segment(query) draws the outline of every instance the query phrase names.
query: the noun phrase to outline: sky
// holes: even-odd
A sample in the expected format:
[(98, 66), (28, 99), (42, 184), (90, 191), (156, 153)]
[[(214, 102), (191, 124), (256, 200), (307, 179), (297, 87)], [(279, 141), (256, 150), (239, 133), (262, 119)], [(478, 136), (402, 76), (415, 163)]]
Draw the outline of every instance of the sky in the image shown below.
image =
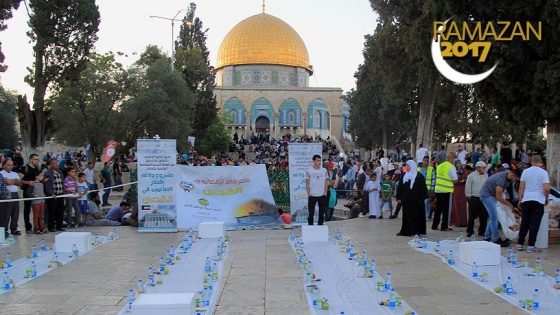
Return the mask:
[[(296, 30), (307, 46), (314, 73), (309, 82), (310, 87), (341, 87), (345, 92), (355, 87), (354, 73), (363, 61), (364, 35), (374, 33), (377, 16), (372, 10), (368, 0), (266, 0), (266, 12), (283, 20)], [(112, 51), (129, 55), (118, 60), (127, 66), (133, 63), (146, 46), (152, 44), (162, 48), (168, 54), (172, 48), (171, 21), (149, 17), (152, 15), (172, 18), (182, 9), (186, 9), (177, 16), (182, 19), (191, 1), (197, 3), (196, 17), (200, 18), (208, 32), (207, 46), (210, 51), (210, 63), (215, 66), (217, 53), (223, 39), (234, 26), (248, 17), (262, 12), (262, 0), (204, 0), (200, 1), (158, 0), (97, 0), (101, 17), (101, 21), (95, 50), (100, 53)], [(0, 39), (8, 70), (0, 75), (0, 79), (4, 87), (32, 97), (32, 90), (23, 80), (27, 72), (26, 67), (32, 67), (33, 59), (32, 46), (26, 33), (29, 29), (27, 23), (28, 17), (23, 1), (11, 20), (7, 21), (8, 29), (0, 33)], [(174, 32), (175, 37), (179, 34), (179, 23), (175, 23)]]

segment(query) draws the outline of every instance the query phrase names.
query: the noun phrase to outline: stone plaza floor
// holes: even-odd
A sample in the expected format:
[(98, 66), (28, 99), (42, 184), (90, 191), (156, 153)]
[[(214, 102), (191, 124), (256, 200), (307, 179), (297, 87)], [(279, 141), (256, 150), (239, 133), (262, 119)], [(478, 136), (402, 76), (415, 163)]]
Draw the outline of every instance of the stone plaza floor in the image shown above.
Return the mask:
[[(139, 234), (134, 227), (117, 227), (118, 240), (98, 247), (86, 255), (0, 296), (0, 314), (115, 314), (127, 303), (127, 290), (135, 287), (138, 279), (145, 279), (146, 267), (155, 264), (161, 254), (172, 244), (177, 245), (184, 233), (151, 233)], [(394, 236), (400, 229), (401, 220), (373, 220), (365, 218), (327, 222), (332, 236), (338, 227), (345, 236), (351, 238), (357, 249), (366, 250), (369, 256), (377, 260), (377, 270), (382, 274), (390, 270), (393, 275), (393, 284), (398, 292), (418, 314), (524, 314), (523, 311), (473, 283), (446, 266), (438, 258), (418, 252), (407, 245), (410, 238)], [(224, 267), (223, 281), (215, 313), (219, 315), (244, 314), (309, 314), (303, 284), (302, 272), (288, 241), (290, 230), (247, 230), (232, 232), (232, 241), (229, 254)], [(39, 244), (43, 235), (28, 235), (16, 236), (17, 244), (0, 250), (0, 258), (10, 252), (15, 260), (29, 252), (33, 244)], [(560, 266), (560, 245), (553, 245), (539, 254), (543, 260), (543, 266), (549, 275)], [(428, 240), (455, 239), (459, 230), (447, 232), (432, 231), (428, 229)], [(84, 227), (74, 231), (87, 231), (107, 235), (112, 227)], [(520, 259), (529, 257), (532, 264), (537, 254), (521, 252)], [(48, 243), (54, 242), (55, 232), (44, 235)], [(109, 202), (116, 204), (122, 193), (113, 195)], [(301, 228), (295, 228), (296, 234), (301, 236)]]

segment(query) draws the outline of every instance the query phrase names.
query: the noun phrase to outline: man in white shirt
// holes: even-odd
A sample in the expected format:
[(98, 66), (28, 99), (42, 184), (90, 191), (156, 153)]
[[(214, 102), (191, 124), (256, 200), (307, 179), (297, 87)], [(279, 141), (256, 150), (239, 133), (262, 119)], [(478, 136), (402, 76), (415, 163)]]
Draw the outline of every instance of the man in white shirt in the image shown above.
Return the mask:
[(478, 161), (475, 165), (476, 171), (469, 174), (466, 181), (465, 192), (468, 202), (468, 222), (466, 231), (467, 233), (467, 237), (471, 237), (474, 232), (474, 223), (477, 216), (479, 217), (479, 221), (478, 236), (484, 236), (487, 226), (488, 214), (480, 199), (480, 190), (488, 178), (488, 174), (486, 172), (486, 163), (482, 161)]
[(456, 156), (461, 162), (464, 166), (466, 163), (466, 161), (467, 151), (463, 149), (461, 145), (459, 145), (458, 148), (456, 155)]
[(540, 252), (539, 248), (535, 247), (535, 243), (544, 211), (544, 207), (548, 202), (548, 197), (550, 190), (550, 183), (548, 174), (545, 170), (541, 168), (542, 162), (541, 156), (536, 154), (531, 156), (531, 167), (523, 171), (520, 179), (519, 192), (519, 207), (522, 213), (522, 217), (518, 239), (518, 243), (515, 247), (516, 250), (522, 250), (528, 232), (529, 235), (527, 253)]
[[(8, 228), (10, 229), (12, 235), (21, 235), (21, 231), (18, 230), (19, 208), (20, 206), (19, 201), (3, 202), (1, 209), (2, 223), (6, 233), (8, 232)], [(7, 189), (10, 195), (10, 199), (19, 199), (19, 195), (18, 192), (22, 182), (18, 173), (13, 171), (14, 165), (13, 161), (6, 159), (2, 165), (3, 170), (0, 172), (4, 178)]]
[(323, 225), (327, 204), (327, 198), (326, 198), (329, 180), (328, 174), (326, 169), (321, 166), (321, 155), (313, 155), (313, 166), (306, 171), (306, 186), (308, 198), (308, 224), (313, 226), (314, 210), (317, 203), (319, 207), (319, 212), (318, 225)]
[(422, 162), (424, 157), (428, 155), (428, 149), (423, 147), (423, 143), (422, 142), (419, 146), (419, 148), (416, 153), (416, 157), (417, 161), (418, 164)]

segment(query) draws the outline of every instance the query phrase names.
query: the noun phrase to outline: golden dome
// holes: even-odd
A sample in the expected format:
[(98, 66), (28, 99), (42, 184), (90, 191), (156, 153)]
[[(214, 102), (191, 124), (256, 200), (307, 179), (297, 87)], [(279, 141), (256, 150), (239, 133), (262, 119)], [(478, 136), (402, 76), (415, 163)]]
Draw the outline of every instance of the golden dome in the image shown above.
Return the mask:
[(280, 19), (271, 15), (265, 13), (261, 13), (250, 17), (240, 22), (227, 34), (222, 43), (218, 52), (216, 69), (232, 65), (257, 64), (262, 64), (283, 65), (301, 67), (306, 69), (312, 74), (312, 67), (309, 63), (309, 57), (307, 49), (302, 39), (292, 27)]

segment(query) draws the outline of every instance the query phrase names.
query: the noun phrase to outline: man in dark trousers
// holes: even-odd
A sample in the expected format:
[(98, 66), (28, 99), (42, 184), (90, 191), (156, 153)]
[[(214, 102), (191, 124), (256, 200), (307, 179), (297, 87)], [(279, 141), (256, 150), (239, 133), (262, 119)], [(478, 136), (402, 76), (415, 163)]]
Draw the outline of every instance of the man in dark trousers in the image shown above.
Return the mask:
[[(36, 176), (40, 173), (39, 164), (39, 156), (36, 154), (31, 154), (29, 157), (29, 163), (23, 166), (19, 170), (19, 175), (22, 180), (22, 189), (24, 197), (29, 198), (25, 194), (30, 186), (34, 186)], [(32, 224), (30, 220), (31, 206), (31, 200), (24, 200), (24, 219), (25, 229), (27, 234), (33, 234)]]

